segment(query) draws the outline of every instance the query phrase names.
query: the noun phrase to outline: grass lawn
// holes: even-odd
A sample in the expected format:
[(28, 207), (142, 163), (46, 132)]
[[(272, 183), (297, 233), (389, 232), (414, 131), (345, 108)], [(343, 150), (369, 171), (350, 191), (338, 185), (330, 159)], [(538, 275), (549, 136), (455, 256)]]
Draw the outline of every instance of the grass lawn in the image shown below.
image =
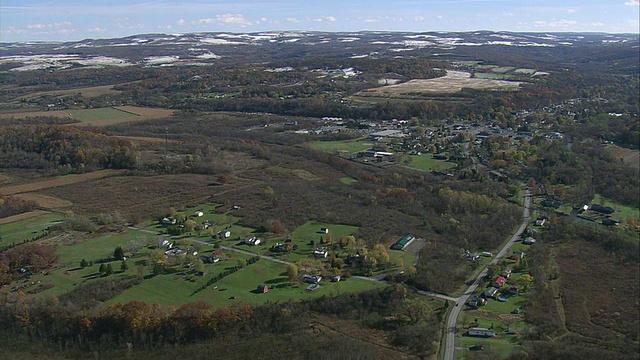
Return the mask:
[[(207, 221), (211, 224), (208, 229), (194, 232), (190, 234), (184, 234), (192, 237), (204, 240), (210, 239), (221, 230), (229, 230), (232, 234), (231, 239), (237, 240), (238, 236), (243, 237), (254, 232), (255, 229), (248, 228), (237, 225), (239, 218), (233, 215), (231, 210), (221, 213), (215, 210), (224, 205), (213, 203), (207, 203), (193, 207), (189, 207), (177, 212), (175, 218), (185, 217), (194, 220), (199, 225)], [(166, 226), (159, 223), (158, 218), (142, 223), (141, 227), (147, 230), (151, 230), (166, 233)], [(200, 217), (193, 216), (197, 211), (201, 211), (204, 215)]]
[(342, 177), (344, 178), (340, 178), (340, 181), (345, 184), (347, 185), (351, 185), (351, 184), (359, 182), (358, 181), (358, 180), (353, 178), (347, 177)]
[[(291, 285), (285, 275), (287, 266), (285, 265), (263, 259), (223, 279), (216, 284), (218, 288), (209, 287), (196, 295), (194, 301), (204, 300), (218, 306), (226, 306), (238, 302), (245, 302), (254, 305), (270, 302), (305, 299), (323, 296), (336, 295), (347, 292), (357, 292), (386, 286), (376, 282), (353, 278), (337, 283), (333, 283), (323, 280), (319, 289), (312, 292), (306, 290), (307, 284), (299, 284)], [(259, 284), (266, 284), (269, 288), (269, 292), (262, 294), (255, 291)]]
[(448, 161), (434, 159), (432, 154), (422, 154), (420, 155), (409, 155), (411, 160), (408, 166), (414, 168), (425, 171), (439, 170), (440, 171), (449, 169), (457, 165), (451, 162), (446, 162)]
[(592, 202), (605, 206), (609, 206), (615, 209), (615, 212), (610, 216), (619, 221), (624, 221), (628, 218), (632, 218), (636, 219), (640, 217), (640, 210), (637, 208), (635, 208), (618, 203), (611, 199), (605, 197), (599, 194), (596, 194)]
[[(517, 335), (509, 335), (505, 334), (498, 337), (488, 338), (464, 336), (460, 335), (456, 335), (456, 346), (468, 349), (478, 344), (483, 345), (485, 351), (491, 351), (499, 355), (499, 358), (507, 358), (511, 352), (519, 347), (518, 343)], [(471, 350), (456, 350), (456, 359), (463, 359), (467, 358), (468, 354)]]
[(412, 252), (408, 251), (393, 250), (389, 250), (390, 260), (393, 268), (399, 267), (402, 259), (404, 259), (405, 267), (411, 266), (416, 258), (416, 254)]
[(365, 141), (364, 142), (362, 138), (357, 140), (329, 141), (319, 141), (307, 143), (311, 148), (328, 152), (336, 154), (343, 153), (352, 153), (362, 151), (370, 148), (373, 146), (373, 142)]
[(24, 240), (29, 240), (35, 236), (40, 234), (50, 225), (63, 219), (61, 214), (50, 213), (14, 222), (0, 225), (0, 249), (13, 243), (19, 244)]
[(83, 122), (115, 119), (131, 117), (136, 117), (137, 115), (127, 112), (123, 111), (113, 108), (98, 108), (94, 109), (68, 110), (66, 110), (70, 115), (73, 119), (78, 120)]
[(129, 241), (136, 240), (147, 241), (154, 238), (156, 235), (135, 231), (128, 231), (124, 233), (111, 233), (89, 239), (73, 245), (60, 247), (57, 252), (59, 257), (58, 261), (62, 265), (73, 267), (79, 266), (80, 261), (83, 259), (96, 263), (101, 260), (110, 258), (117, 246), (122, 246), (124, 249)]
[[(195, 290), (206, 284), (209, 279), (215, 274), (222, 272), (227, 268), (237, 265), (239, 259), (247, 260), (251, 257), (241, 254), (233, 253), (232, 259), (228, 260), (223, 260), (214, 264), (204, 264), (203, 271), (207, 274), (204, 276), (196, 276), (187, 269), (180, 269), (176, 268), (174, 272), (159, 275), (144, 279), (142, 283), (131, 288), (106, 303), (109, 304), (116, 302), (121, 302), (125, 303), (130, 301), (137, 300), (152, 303), (157, 303), (166, 306), (179, 306), (183, 304), (201, 300), (197, 297), (208, 290), (203, 291), (194, 295), (192, 295)], [(211, 288), (219, 284), (215, 283)]]
[[(292, 234), (292, 240), (291, 245), (298, 245), (298, 250), (292, 252), (292, 254), (297, 254), (306, 256), (310, 254), (315, 248), (323, 246), (320, 242), (320, 238), (326, 241), (331, 237), (333, 237), (333, 243), (337, 244), (343, 236), (352, 235), (358, 231), (358, 227), (349, 225), (331, 224), (314, 221), (310, 221), (294, 230)], [(329, 234), (321, 233), (320, 228), (329, 228)], [(309, 244), (314, 240), (314, 245)]]

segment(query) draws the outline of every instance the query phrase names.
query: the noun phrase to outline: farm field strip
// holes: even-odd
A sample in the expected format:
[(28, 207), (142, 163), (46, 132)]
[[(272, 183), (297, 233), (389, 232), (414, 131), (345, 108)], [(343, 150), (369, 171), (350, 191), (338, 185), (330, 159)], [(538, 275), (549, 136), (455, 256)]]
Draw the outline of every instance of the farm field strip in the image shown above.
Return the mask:
[(0, 194), (5, 195), (12, 195), (21, 193), (37, 191), (50, 188), (69, 185), (108, 177), (121, 175), (125, 173), (125, 170), (118, 170), (109, 169), (105, 170), (101, 170), (93, 172), (71, 176), (64, 176), (53, 179), (18, 185), (0, 187)]
[(20, 221), (46, 214), (49, 212), (42, 210), (35, 210), (33, 211), (27, 212), (7, 217), (3, 218), (0, 219), (0, 225), (2, 225)]

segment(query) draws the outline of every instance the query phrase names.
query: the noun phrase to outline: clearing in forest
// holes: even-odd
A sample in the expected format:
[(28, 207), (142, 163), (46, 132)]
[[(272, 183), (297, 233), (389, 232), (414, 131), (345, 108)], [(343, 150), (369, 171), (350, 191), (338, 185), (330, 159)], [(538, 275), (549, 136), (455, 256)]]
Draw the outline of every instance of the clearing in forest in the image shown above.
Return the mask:
[(369, 89), (360, 92), (357, 96), (382, 97), (390, 97), (409, 96), (419, 94), (450, 94), (457, 93), (465, 89), (505, 91), (513, 91), (517, 90), (522, 82), (488, 79), (472, 78), (470, 73), (461, 71), (454, 71), (448, 70), (446, 76), (432, 79), (415, 79), (404, 83)]

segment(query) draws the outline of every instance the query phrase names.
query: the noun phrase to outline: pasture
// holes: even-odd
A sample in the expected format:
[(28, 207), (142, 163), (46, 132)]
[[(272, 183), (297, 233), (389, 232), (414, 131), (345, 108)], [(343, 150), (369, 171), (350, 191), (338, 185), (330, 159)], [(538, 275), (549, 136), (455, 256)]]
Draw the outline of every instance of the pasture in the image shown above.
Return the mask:
[(330, 141), (318, 141), (307, 143), (307, 145), (316, 150), (320, 150), (334, 154), (349, 154), (369, 149), (374, 145), (372, 142), (366, 141), (362, 139), (356, 140)]
[[(34, 216), (11, 222), (1, 223), (0, 230), (0, 247), (3, 248), (13, 243), (20, 243), (42, 233), (42, 231), (54, 223), (63, 219), (63, 215), (59, 214), (40, 211), (36, 212), (26, 213)], [(24, 215), (22, 213), (16, 216)], [(15, 220), (15, 217), (10, 217)]]
[(67, 110), (67, 111), (72, 118), (78, 120), (82, 122), (91, 122), (91, 123), (123, 118), (136, 117), (137, 115), (132, 113), (119, 110), (115, 108), (97, 108), (93, 109)]
[(442, 171), (447, 170), (456, 166), (455, 163), (442, 160), (434, 159), (433, 154), (422, 154), (420, 155), (409, 155), (410, 162), (406, 165), (413, 168), (425, 171)]

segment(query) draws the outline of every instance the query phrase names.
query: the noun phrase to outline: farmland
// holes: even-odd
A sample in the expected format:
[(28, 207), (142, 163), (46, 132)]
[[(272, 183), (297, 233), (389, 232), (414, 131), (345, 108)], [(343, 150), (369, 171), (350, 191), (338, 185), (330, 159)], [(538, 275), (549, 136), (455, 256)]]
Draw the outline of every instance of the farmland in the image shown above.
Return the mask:
[(117, 107), (112, 107), (85, 109), (55, 110), (45, 111), (13, 112), (5, 111), (0, 113), (0, 119), (7, 118), (23, 119), (29, 117), (52, 117), (65, 118), (77, 121), (76, 125), (106, 126), (134, 121), (141, 121), (163, 119), (171, 116), (175, 113), (170, 110), (149, 108), (133, 106), (119, 106)]
[(423, 80), (417, 79), (399, 84), (370, 89), (358, 93), (358, 96), (365, 97), (381, 97), (385, 98), (392, 97), (411, 97), (415, 94), (452, 94), (460, 92), (464, 89), (513, 91), (518, 89), (520, 82), (477, 78), (472, 78), (469, 72), (458, 71), (448, 71), (446, 76), (438, 78)]
[(344, 141), (323, 141), (313, 142), (308, 144), (311, 148), (337, 154), (341, 154), (345, 155), (369, 149), (374, 144), (371, 142), (360, 140), (346, 140)]

